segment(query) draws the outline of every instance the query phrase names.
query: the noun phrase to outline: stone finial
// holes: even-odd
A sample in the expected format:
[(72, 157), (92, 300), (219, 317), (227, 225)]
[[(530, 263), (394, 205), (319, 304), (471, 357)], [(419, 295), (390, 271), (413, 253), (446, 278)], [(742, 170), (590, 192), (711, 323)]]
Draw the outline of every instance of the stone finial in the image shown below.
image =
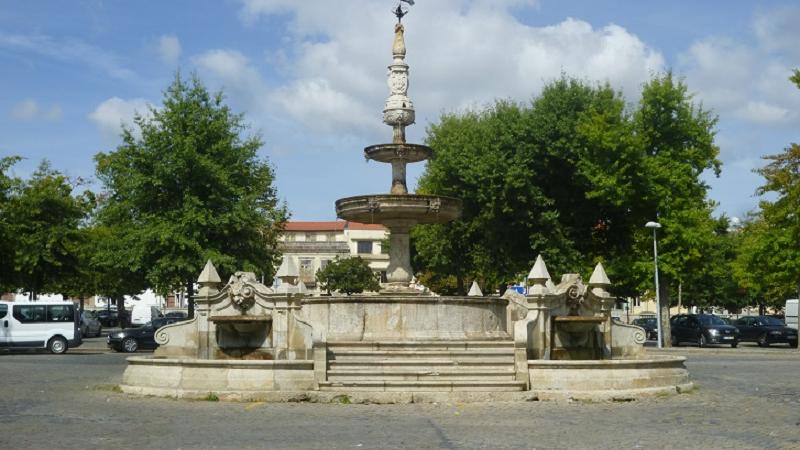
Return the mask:
[(217, 286), (222, 282), (210, 258), (206, 264), (197, 281), (200, 286), (198, 294), (201, 296), (207, 296), (215, 294), (218, 292)]
[(546, 265), (541, 255), (542, 254), (538, 255), (534, 265), (531, 270), (528, 276), (528, 280), (535, 281), (540, 281), (544, 283), (551, 278), (546, 267)]
[(483, 296), (483, 294), (476, 280), (472, 284), (467, 295), (470, 296)]
[(277, 272), (275, 276), (281, 280), (281, 281), (292, 285), (296, 284), (297, 280), (299, 277), (299, 271), (292, 258), (288, 256), (284, 256), (282, 263)]
[(601, 287), (606, 287), (612, 285), (603, 267), (602, 263), (598, 263), (595, 268), (589, 280), (588, 285), (592, 287), (596, 286)]
[(531, 270), (528, 276), (528, 280), (532, 282), (533, 285), (529, 287), (528, 292), (529, 295), (545, 295), (549, 290), (546, 283), (551, 280), (551, 278), (541, 255), (538, 255), (534, 265)]

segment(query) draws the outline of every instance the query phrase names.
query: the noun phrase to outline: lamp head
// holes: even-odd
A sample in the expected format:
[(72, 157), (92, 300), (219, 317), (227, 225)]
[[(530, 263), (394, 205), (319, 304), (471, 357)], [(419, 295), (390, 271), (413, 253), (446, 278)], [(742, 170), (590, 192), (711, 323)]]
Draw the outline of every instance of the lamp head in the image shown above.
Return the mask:
[(661, 228), (661, 224), (657, 222), (652, 221), (645, 223), (645, 227), (648, 228), (653, 229), (657, 229)]

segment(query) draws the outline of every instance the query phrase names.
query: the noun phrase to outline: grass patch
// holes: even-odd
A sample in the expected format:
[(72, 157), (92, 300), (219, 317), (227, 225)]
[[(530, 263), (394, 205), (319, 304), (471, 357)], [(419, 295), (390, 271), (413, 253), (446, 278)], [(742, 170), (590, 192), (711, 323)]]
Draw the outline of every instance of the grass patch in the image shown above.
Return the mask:
[(352, 404), (352, 402), (349, 396), (345, 395), (341, 395), (337, 396), (332, 399), (332, 403), (336, 403), (346, 405)]
[(220, 400), (218, 396), (214, 393), (213, 392), (209, 392), (207, 396), (203, 398), (203, 400), (213, 402), (217, 402)]
[(119, 393), (123, 393), (122, 388), (117, 384), (100, 384), (94, 386), (94, 390), (101, 391)]

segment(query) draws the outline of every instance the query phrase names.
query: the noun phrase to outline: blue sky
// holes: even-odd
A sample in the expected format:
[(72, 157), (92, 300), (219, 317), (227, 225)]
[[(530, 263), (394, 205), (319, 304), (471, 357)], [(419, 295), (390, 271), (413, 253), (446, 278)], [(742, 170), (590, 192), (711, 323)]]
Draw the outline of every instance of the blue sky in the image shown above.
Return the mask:
[[(295, 220), (332, 220), (336, 198), (388, 191), (391, 177), (388, 165), (364, 162), (362, 148), (391, 139), (391, 129), (381, 124), (381, 112), (386, 95), (385, 72), (391, 57), (393, 0), (324, 0), (120, 1), (0, 1), (0, 155), (16, 154), (25, 158), (13, 171), (27, 177), (44, 157), (71, 176), (94, 178), (93, 154), (116, 147), (120, 125), (148, 105), (158, 106), (162, 92), (177, 71), (196, 72), (212, 90), (224, 89), (232, 108), (245, 113), (253, 132), (261, 133), (266, 143), (260, 152), (275, 166), (279, 196), (287, 201)], [(749, 1), (723, 0), (662, 2), (579, 0), (418, 0), (405, 20), (411, 74), (410, 95), (417, 108), (417, 124), (409, 130), (409, 141), (422, 141), (426, 125), (436, 121), (441, 112), (480, 107), (499, 97), (527, 101), (562, 72), (589, 80), (608, 81), (635, 103), (642, 84), (653, 74), (669, 69), (684, 78), (699, 102), (719, 115), (717, 143), (721, 146), (722, 176), (707, 178), (720, 211), (738, 217), (756, 206), (755, 190), (762, 180), (751, 170), (761, 165), (760, 156), (781, 151), (788, 143), (800, 141), (800, 93), (787, 79), (792, 68), (800, 67), (800, 5), (792, 1)], [(418, 163), (409, 169), (410, 182), (418, 177), (424, 166)]]

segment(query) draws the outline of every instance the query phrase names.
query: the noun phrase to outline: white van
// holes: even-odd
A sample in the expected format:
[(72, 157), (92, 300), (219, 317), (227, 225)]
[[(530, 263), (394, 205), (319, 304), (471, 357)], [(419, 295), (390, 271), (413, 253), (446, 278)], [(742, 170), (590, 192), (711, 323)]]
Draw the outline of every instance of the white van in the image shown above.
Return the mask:
[(64, 353), (70, 348), (81, 345), (80, 321), (74, 304), (70, 302), (0, 302), (0, 349), (45, 348), (56, 354)]
[(790, 299), (786, 301), (785, 310), (785, 325), (796, 330), (800, 329), (800, 325), (798, 319), (799, 315), (800, 304), (800, 300), (796, 299)]
[(141, 304), (137, 304), (133, 306), (131, 314), (131, 325), (136, 326), (144, 325), (152, 320), (163, 316), (160, 310), (154, 306)]

